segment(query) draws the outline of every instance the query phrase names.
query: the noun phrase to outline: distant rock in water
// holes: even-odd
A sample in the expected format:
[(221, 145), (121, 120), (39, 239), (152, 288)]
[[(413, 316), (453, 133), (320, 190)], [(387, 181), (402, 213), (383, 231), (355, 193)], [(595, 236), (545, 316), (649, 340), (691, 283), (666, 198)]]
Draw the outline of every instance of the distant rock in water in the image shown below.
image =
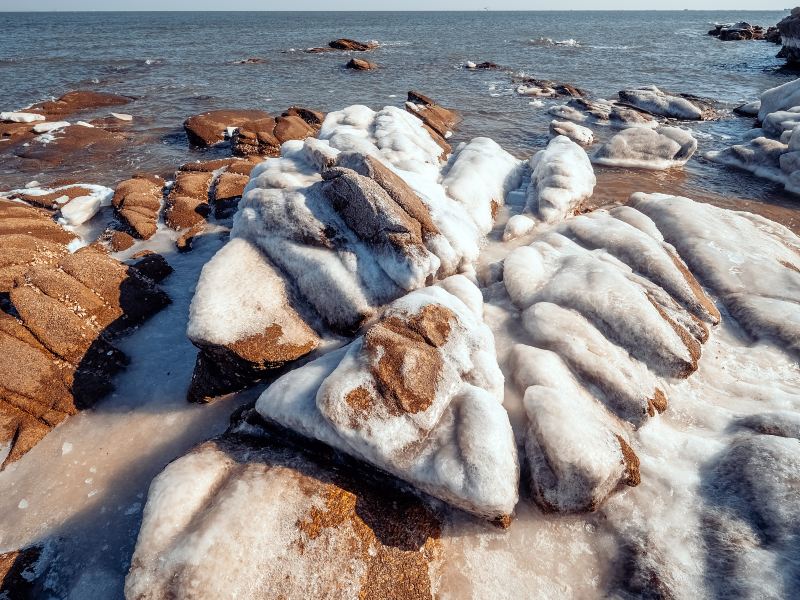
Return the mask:
[(577, 98), (582, 98), (587, 95), (585, 91), (572, 85), (572, 84), (528, 77), (516, 77), (512, 80), (517, 86), (516, 90), (518, 94), (528, 96), (550, 98), (562, 97)]
[(356, 58), (352, 58), (345, 66), (349, 69), (364, 71), (369, 70), (373, 70), (377, 68), (377, 64), (366, 60)]
[(361, 52), (373, 50), (379, 46), (379, 42), (375, 41), (361, 42), (346, 38), (342, 38), (329, 42), (327, 47), (314, 47), (306, 49), (305, 52), (310, 53), (322, 53), (336, 51), (352, 51)]
[(497, 63), (487, 61), (485, 62), (477, 63), (469, 61), (465, 64), (465, 68), (471, 70), (494, 70), (503, 68), (496, 64)]
[(763, 27), (759, 25), (752, 25), (746, 22), (739, 22), (734, 24), (717, 24), (713, 30), (709, 30), (708, 35), (716, 37), (723, 41), (757, 40), (761, 40), (765, 38), (765, 32)]

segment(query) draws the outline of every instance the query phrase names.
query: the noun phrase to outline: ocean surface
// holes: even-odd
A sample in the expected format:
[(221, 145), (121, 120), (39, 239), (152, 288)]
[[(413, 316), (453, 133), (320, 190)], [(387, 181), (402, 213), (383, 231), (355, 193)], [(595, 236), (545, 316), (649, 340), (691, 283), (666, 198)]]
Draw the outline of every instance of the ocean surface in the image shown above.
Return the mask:
[[(419, 90), (464, 114), (455, 141), (486, 134), (518, 156), (528, 156), (547, 142), (548, 106), (559, 101), (546, 100), (543, 107), (530, 105), (532, 99), (516, 94), (511, 75), (521, 74), (567, 82), (586, 89), (595, 97), (612, 97), (622, 88), (653, 84), (674, 92), (685, 92), (716, 99), (725, 110), (757, 97), (761, 91), (792, 79), (775, 55), (779, 47), (764, 41), (722, 42), (706, 34), (713, 23), (743, 20), (768, 27), (786, 15), (782, 12), (482, 12), (464, 13), (332, 12), (198, 13), (6, 13), (0, 44), (0, 110), (17, 109), (80, 87), (131, 95), (138, 99), (123, 110), (134, 114), (134, 141), (112, 162), (41, 175), (73, 176), (109, 185), (140, 169), (168, 174), (188, 159), (228, 153), (226, 148), (200, 152), (189, 149), (180, 124), (190, 115), (216, 108), (258, 108), (279, 113), (294, 103), (328, 111), (358, 102), (376, 108), (389, 104), (401, 105), (409, 89)], [(732, 117), (695, 126), (701, 150), (676, 183), (728, 196), (732, 194), (782, 204), (782, 194), (772, 185), (704, 163), (700, 152), (732, 143), (753, 125), (752, 120)], [(382, 68), (373, 72), (354, 72), (342, 68), (350, 57), (345, 53), (308, 54), (301, 51), (339, 37), (380, 41), (380, 47), (368, 56)], [(32, 178), (0, 163), (0, 176), (6, 188), (24, 183)], [(509, 70), (469, 71), (462, 67), (468, 61), (493, 61)], [(673, 182), (675, 174), (648, 175), (655, 181)], [(253, 57), (265, 60), (259, 64), (236, 64)], [(604, 193), (614, 194), (615, 174)]]

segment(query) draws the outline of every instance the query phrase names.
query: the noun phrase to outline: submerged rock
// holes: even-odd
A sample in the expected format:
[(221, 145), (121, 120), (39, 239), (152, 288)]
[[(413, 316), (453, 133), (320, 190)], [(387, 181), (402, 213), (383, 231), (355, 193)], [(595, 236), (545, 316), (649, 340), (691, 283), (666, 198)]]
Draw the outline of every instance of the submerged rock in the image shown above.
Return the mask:
[(34, 105), (28, 110), (44, 115), (49, 119), (55, 117), (65, 117), (78, 112), (101, 108), (119, 106), (132, 102), (133, 98), (110, 93), (88, 90), (76, 90), (67, 93), (55, 100), (42, 102)]
[(594, 151), (591, 158), (594, 163), (608, 166), (662, 170), (681, 166), (687, 162), (697, 149), (697, 141), (689, 131), (674, 127), (663, 127), (655, 130), (638, 127), (624, 130), (611, 138)]

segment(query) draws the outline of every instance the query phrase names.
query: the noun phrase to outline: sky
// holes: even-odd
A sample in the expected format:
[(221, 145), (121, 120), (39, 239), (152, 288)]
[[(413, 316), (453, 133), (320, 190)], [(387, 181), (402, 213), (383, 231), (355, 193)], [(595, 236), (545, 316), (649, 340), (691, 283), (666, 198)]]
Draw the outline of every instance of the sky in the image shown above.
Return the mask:
[[(328, 0), (294, 0), (290, 2), (270, 0), (162, 0), (25, 0), (0, 0), (0, 11), (11, 11), (66, 10), (70, 11), (123, 10), (292, 10), (326, 10), (481, 10), (487, 6), (494, 10), (629, 10), (642, 8), (642, 0), (560, 0), (556, 2), (540, 0), (504, 0), (498, 3), (487, 0), (391, 0), (380, 2), (376, 0), (347, 0), (335, 2)], [(740, 10), (783, 10), (792, 4), (784, 0), (765, 0), (755, 4), (750, 0), (655, 0), (647, 4), (647, 9)]]

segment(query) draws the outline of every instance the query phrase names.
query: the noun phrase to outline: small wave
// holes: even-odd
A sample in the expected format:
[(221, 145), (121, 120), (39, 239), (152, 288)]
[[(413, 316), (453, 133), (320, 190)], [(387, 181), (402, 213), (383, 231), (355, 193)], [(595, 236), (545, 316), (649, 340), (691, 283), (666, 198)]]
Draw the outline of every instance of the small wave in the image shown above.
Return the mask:
[(144, 64), (149, 66), (152, 65), (160, 65), (164, 63), (164, 59), (153, 59), (149, 58), (144, 60)]
[(578, 41), (572, 38), (567, 39), (558, 41), (548, 38), (541, 37), (541, 38), (529, 40), (529, 44), (536, 46), (550, 46), (573, 47), (580, 47), (581, 45)]

